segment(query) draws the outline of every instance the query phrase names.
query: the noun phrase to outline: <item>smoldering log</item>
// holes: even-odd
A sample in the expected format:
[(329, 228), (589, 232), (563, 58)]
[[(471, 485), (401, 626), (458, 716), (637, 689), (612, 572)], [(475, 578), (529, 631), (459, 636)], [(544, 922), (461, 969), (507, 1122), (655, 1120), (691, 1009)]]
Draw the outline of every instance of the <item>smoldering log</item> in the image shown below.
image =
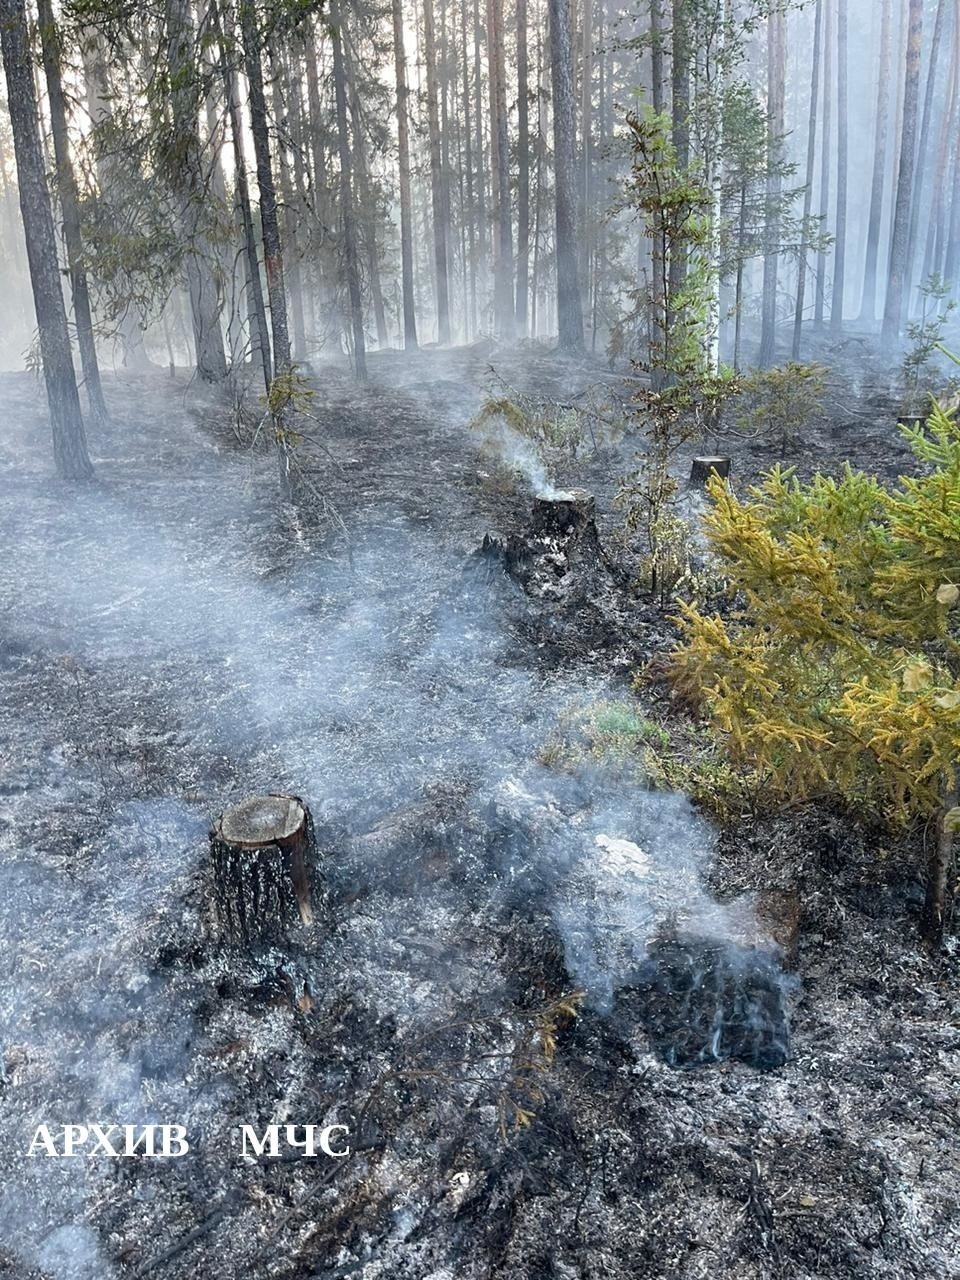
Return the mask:
[(729, 457), (721, 456), (700, 456), (693, 459), (691, 468), (690, 481), (691, 486), (704, 487), (715, 472), (722, 479), (729, 478), (731, 461)]
[(216, 931), (222, 940), (239, 945), (287, 941), (299, 925), (313, 923), (311, 888), (316, 872), (316, 839), (311, 812), (299, 797), (277, 794), (252, 795), (238, 806), (225, 810), (210, 831), (212, 902)]

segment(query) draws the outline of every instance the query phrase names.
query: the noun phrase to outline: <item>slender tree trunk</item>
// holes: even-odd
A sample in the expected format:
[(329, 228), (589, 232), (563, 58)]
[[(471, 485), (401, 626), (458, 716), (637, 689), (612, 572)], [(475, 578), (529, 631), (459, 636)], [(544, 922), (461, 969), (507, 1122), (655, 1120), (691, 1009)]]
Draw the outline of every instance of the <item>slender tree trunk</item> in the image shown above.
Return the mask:
[(770, 367), (775, 359), (778, 290), (778, 268), (780, 229), (780, 204), (782, 189), (782, 179), (779, 166), (784, 128), (786, 40), (786, 19), (784, 13), (774, 10), (768, 18), (768, 104), (766, 211), (765, 216), (765, 252), (763, 269), (762, 322), (759, 361), (760, 367)]
[(433, 235), (438, 343), (448, 345), (450, 341), (449, 286), (447, 254), (449, 234), (446, 215), (445, 175), (442, 163), (435, 32), (433, 0), (423, 0), (424, 52), (426, 68), (427, 102), (433, 224)]
[(20, 205), (38, 330), (40, 351), (52, 430), (54, 459), (58, 473), (67, 480), (89, 479), (93, 471), (87, 450), (63, 297), (50, 197), (46, 182), (25, 4), (25, 0), (0, 0), (0, 39), (17, 170)]
[(475, 149), (477, 169), (478, 270), (487, 273), (487, 242), (486, 167), (484, 161), (483, 128), (483, 99), (481, 45), (481, 27), (479, 5), (479, 0), (473, 0), (473, 25), (474, 31), (473, 54), (473, 70), (475, 109)]
[(488, 30), (488, 60), (490, 84), (491, 147), (495, 180), (495, 224), (494, 297), (495, 327), (499, 337), (510, 339), (515, 333), (515, 308), (513, 274), (512, 222), (510, 191), (505, 59), (503, 27), (503, 0), (487, 0)]
[(380, 272), (379, 250), (376, 225), (374, 200), (367, 159), (363, 117), (357, 84), (355, 60), (352, 55), (349, 41), (344, 41), (344, 60), (350, 99), (350, 116), (352, 124), (364, 247), (366, 251), (378, 346), (382, 349), (387, 346), (387, 328)]
[(801, 353), (803, 319), (805, 304), (805, 291), (808, 263), (810, 221), (812, 213), (812, 201), (815, 164), (820, 65), (823, 35), (823, 0), (817, 0), (814, 23), (814, 42), (812, 60), (810, 101), (801, 247), (798, 268), (798, 282), (795, 312), (792, 357), (793, 361), (799, 361)]
[(407, 74), (404, 40), (402, 0), (392, 0), (392, 13), (398, 124), (400, 220), (401, 224), (401, 264), (404, 348), (409, 351), (418, 349), (414, 286), (412, 221)]
[(838, 141), (837, 148), (837, 205), (833, 284), (831, 311), (831, 332), (837, 337), (843, 327), (847, 241), (848, 147), (848, 0), (837, 0), (837, 57), (838, 61), (837, 94)]
[(467, 40), (467, 0), (461, 0), (460, 12), (461, 24), (461, 61), (463, 137), (467, 208), (467, 251), (469, 266), (469, 307), (466, 326), (468, 338), (473, 338), (477, 330), (477, 268), (477, 213), (475, 189), (475, 160), (471, 111), (470, 74)]
[(593, 38), (594, 0), (583, 0), (582, 7), (580, 135), (581, 141), (581, 167), (579, 189), (580, 231), (580, 258), (581, 290), (585, 306), (589, 306), (593, 242), (591, 215), (592, 125)]
[(295, 497), (296, 487), (286, 421), (289, 393), (284, 387), (284, 380), (289, 380), (293, 372), (287, 315), (282, 249), (268, 128), (260, 43), (253, 0), (240, 0), (239, 11), (242, 43), (248, 90), (251, 131), (254, 146), (265, 270), (273, 347), (273, 374), (269, 393), (278, 461), (281, 499), (289, 500)]
[(218, 6), (214, 1), (210, 10), (214, 33), (220, 45), (220, 63), (230, 123), (234, 162), (235, 193), (243, 237), (246, 282), (249, 299), (249, 310), (251, 322), (251, 342), (263, 373), (265, 389), (268, 393), (272, 380), (272, 367), (269, 336), (247, 172), (243, 122), (233, 64), (228, 54)]
[[(907, 311), (909, 311), (909, 295), (915, 280), (915, 269), (922, 209), (925, 200), (930, 138), (939, 64), (939, 51), (944, 39), (947, 6), (944, 0), (939, 0), (931, 44), (916, 162), (916, 178), (913, 184), (913, 195), (911, 203), (910, 226), (906, 267)], [(935, 182), (939, 185), (944, 177), (943, 173), (935, 175)]]
[(291, 84), (285, 50), (273, 39), (267, 48), (272, 77), (271, 91), (274, 121), (285, 122), (284, 137), (277, 136), (275, 160), (279, 183), (281, 208), (283, 213), (283, 233), (285, 249), (285, 280), (291, 332), (291, 357), (294, 363), (302, 362), (306, 355), (306, 343), (301, 262), (296, 238), (297, 212), (295, 205), (295, 185), (291, 171), (290, 144), (296, 142), (292, 137), (293, 110), (291, 100)]
[[(678, 168), (683, 172), (690, 164), (690, 34), (686, 7), (689, 0), (673, 0), (672, 61), (672, 137)], [(667, 303), (681, 291), (687, 267), (686, 256), (679, 245), (672, 254), (668, 263), (669, 279), (667, 293)]]
[(923, 0), (909, 0), (909, 25), (904, 68), (904, 105), (901, 129), (899, 170), (892, 233), (888, 284), (882, 331), (882, 343), (889, 349), (894, 348), (899, 340), (903, 326), (907, 284), (910, 214), (915, 168), (923, 23)]
[(892, 33), (892, 0), (882, 0), (880, 53), (876, 100), (873, 169), (863, 288), (860, 312), (861, 321), (872, 326), (876, 319), (878, 257), (884, 202), (887, 152)]
[[(821, 152), (819, 210), (822, 231), (827, 229), (830, 211), (832, 124), (833, 60), (833, 41), (827, 37), (824, 41), (823, 91), (823, 125), (821, 139)], [(825, 246), (818, 254), (817, 265), (817, 289), (815, 311), (815, 323), (819, 329), (824, 323), (826, 302), (827, 253)], [(833, 0), (824, 0), (824, 32), (830, 34), (833, 11)]]
[(578, 353), (584, 350), (583, 315), (577, 268), (573, 77), (569, 6), (566, 0), (549, 0), (555, 176), (557, 291), (557, 316), (559, 348), (564, 353)]
[(219, 382), (226, 377), (227, 363), (220, 321), (220, 299), (205, 217), (206, 186), (199, 134), (199, 80), (194, 43), (193, 21), (189, 0), (166, 0), (167, 48), (173, 133), (171, 164), (177, 175), (175, 182), (180, 222), (185, 240), (185, 269), (189, 293), (198, 376), (206, 382)]
[(650, 0), (650, 20), (651, 74), (651, 99), (654, 111), (660, 114), (664, 108), (663, 36), (663, 19), (662, 0)]
[(938, 142), (936, 172), (940, 179), (935, 186), (928, 225), (921, 278), (926, 279), (934, 272), (946, 280), (943, 268), (946, 237), (945, 195), (951, 188), (951, 179), (957, 180), (952, 168), (951, 141), (958, 129), (957, 108), (960, 85), (960, 18), (955, 13), (947, 89)]
[[(83, 32), (81, 50), (84, 84), (88, 113), (93, 126), (93, 149), (94, 171), (101, 198), (100, 211), (102, 220), (104, 207), (109, 211), (111, 225), (118, 224), (117, 211), (123, 207), (124, 186), (117, 159), (103, 143), (103, 136), (114, 132), (116, 123), (112, 115), (112, 96), (107, 67), (104, 42), (97, 28), (87, 27)], [(122, 301), (117, 318), (117, 333), (122, 349), (124, 366), (141, 373), (153, 367), (144, 346), (143, 330), (132, 299), (134, 286), (127, 275), (127, 295)]]
[(100, 376), (87, 278), (84, 265), (79, 200), (70, 152), (67, 113), (60, 68), (59, 34), (54, 19), (51, 0), (39, 0), (39, 14), (42, 55), (48, 96), (64, 237), (67, 254), (78, 346), (85, 390), (90, 412), (94, 419), (103, 422), (108, 417)]
[(346, 87), (341, 28), (342, 18), (339, 4), (334, 0), (329, 7), (331, 33), (340, 173), (339, 187), (344, 248), (344, 261), (349, 297), (355, 371), (358, 381), (365, 381), (367, 376), (364, 329), (352, 181), (352, 159), (348, 125)]
[(518, 119), (518, 218), (517, 241), (516, 316), (518, 334), (526, 336), (528, 328), (529, 249), (530, 213), (530, 163), (527, 0), (517, 0), (516, 13), (517, 35)]

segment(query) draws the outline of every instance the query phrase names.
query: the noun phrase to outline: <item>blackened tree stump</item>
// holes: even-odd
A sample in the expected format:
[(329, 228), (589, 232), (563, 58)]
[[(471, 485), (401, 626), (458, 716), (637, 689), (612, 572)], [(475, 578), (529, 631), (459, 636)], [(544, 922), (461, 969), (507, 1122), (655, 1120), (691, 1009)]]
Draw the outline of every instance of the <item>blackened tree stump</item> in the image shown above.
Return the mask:
[(704, 487), (714, 472), (722, 479), (728, 479), (730, 471), (730, 458), (719, 456), (701, 456), (693, 459), (691, 470), (690, 481), (691, 486)]
[(310, 887), (316, 864), (316, 844), (312, 818), (307, 807), (298, 797), (274, 794), (253, 796), (234, 808), (226, 810), (218, 819), (210, 833), (213, 908), (219, 937), (235, 945), (285, 941), (299, 923), (308, 924), (313, 920)]

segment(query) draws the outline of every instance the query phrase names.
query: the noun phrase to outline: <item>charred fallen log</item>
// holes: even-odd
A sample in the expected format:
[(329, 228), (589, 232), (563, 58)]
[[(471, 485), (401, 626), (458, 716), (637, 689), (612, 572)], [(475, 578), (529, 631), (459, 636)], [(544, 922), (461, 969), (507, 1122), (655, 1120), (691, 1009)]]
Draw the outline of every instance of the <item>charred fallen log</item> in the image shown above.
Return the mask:
[(237, 945), (287, 941), (298, 925), (312, 923), (311, 885), (316, 869), (316, 841), (311, 813), (299, 797), (269, 794), (254, 796), (223, 813), (210, 831), (212, 912), (217, 934), (222, 940)]

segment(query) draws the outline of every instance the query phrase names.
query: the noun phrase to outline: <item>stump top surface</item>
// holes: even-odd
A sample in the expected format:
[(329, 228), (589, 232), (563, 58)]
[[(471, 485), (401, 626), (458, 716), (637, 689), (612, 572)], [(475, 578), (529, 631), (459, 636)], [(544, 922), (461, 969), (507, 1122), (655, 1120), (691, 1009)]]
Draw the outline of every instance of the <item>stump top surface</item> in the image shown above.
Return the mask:
[(223, 838), (230, 843), (256, 845), (265, 844), (290, 837), (301, 827), (305, 816), (302, 806), (292, 797), (269, 795), (259, 795), (248, 798), (239, 805), (225, 811), (220, 820), (220, 832)]

